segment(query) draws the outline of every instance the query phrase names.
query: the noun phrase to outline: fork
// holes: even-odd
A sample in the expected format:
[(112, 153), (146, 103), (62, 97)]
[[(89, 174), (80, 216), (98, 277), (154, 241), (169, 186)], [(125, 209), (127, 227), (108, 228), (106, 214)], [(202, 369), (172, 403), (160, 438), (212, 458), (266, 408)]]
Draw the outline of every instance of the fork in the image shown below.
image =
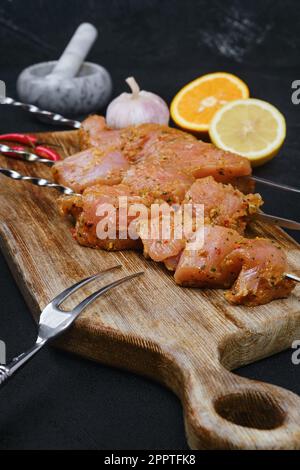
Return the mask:
[(0, 366), (0, 385), (5, 382), (43, 347), (50, 341), (67, 330), (84, 309), (98, 298), (111, 289), (144, 273), (138, 272), (118, 279), (102, 287), (87, 297), (71, 310), (62, 310), (60, 307), (62, 303), (80, 288), (94, 280), (98, 279), (107, 273), (123, 266), (121, 265), (116, 265), (84, 279), (74, 284), (62, 292), (53, 299), (50, 302), (43, 310), (40, 316), (37, 339), (34, 345), (27, 351), (14, 358), (9, 364)]

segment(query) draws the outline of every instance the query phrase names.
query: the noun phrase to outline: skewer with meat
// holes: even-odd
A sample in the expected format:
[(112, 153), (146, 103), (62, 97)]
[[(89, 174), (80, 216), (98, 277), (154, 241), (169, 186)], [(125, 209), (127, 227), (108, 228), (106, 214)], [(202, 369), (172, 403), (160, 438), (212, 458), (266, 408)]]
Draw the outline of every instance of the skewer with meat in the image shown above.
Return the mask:
[(238, 155), (218, 149), (214, 145), (200, 141), (190, 134), (180, 130), (157, 124), (145, 124), (129, 127), (119, 130), (113, 130), (108, 128), (103, 117), (97, 116), (91, 116), (82, 123), (80, 131), (81, 149), (97, 148), (103, 151), (112, 146), (119, 149), (130, 163), (139, 163), (143, 166), (147, 162), (161, 166), (165, 169), (176, 169), (196, 178), (200, 178), (212, 175), (216, 181), (227, 182), (234, 180), (234, 178), (247, 176), (251, 174), (251, 167), (248, 160)]
[[(238, 190), (229, 185), (218, 183), (211, 177), (207, 177), (195, 181), (187, 192), (183, 201), (182, 212), (189, 203), (192, 207), (191, 216), (195, 215), (197, 204), (201, 204), (203, 207), (204, 222), (207, 224), (218, 225), (237, 230), (241, 234), (243, 234), (247, 223), (258, 210), (263, 201), (259, 194), (251, 194), (245, 195)], [(183, 250), (185, 243), (181, 240), (174, 240), (174, 213), (171, 212), (169, 216), (171, 230), (168, 239), (162, 238), (162, 230), (160, 230), (159, 236), (155, 239), (151, 238), (150, 233), (151, 227), (147, 227), (147, 221), (140, 223), (140, 232), (144, 231), (142, 237), (144, 248), (144, 255), (151, 258), (156, 261), (163, 261), (168, 269), (175, 270), (179, 252)], [(160, 220), (156, 221), (157, 225), (162, 225), (163, 217), (159, 215)], [(195, 223), (191, 225), (195, 228)]]
[[(136, 196), (148, 204), (163, 200), (169, 203), (181, 203), (190, 187), (194, 196), (199, 190), (199, 182), (195, 183), (196, 169), (202, 167), (205, 175), (209, 168), (211, 173), (222, 179), (226, 177), (235, 178), (249, 173), (249, 163), (244, 158), (225, 153), (208, 146), (210, 153), (203, 153), (202, 148), (208, 144), (199, 143), (193, 136), (178, 130), (154, 124), (146, 124), (116, 131), (108, 129), (103, 118), (94, 116), (86, 120), (81, 131), (82, 146), (93, 144), (93, 148), (85, 150), (54, 165), (53, 170), (55, 179), (63, 185), (71, 187), (78, 193), (83, 192), (83, 198), (69, 198), (61, 204), (63, 213), (77, 213), (74, 235), (79, 243), (103, 248), (122, 249), (138, 247), (139, 243), (113, 240), (105, 242), (97, 240), (95, 226), (96, 214), (91, 215), (92, 208), (96, 208), (103, 198), (113, 198), (112, 205), (116, 206), (115, 195), (119, 194), (119, 186), (132, 197)], [(226, 218), (233, 218), (233, 212), (238, 210), (238, 205), (241, 212), (236, 218), (243, 227), (242, 219), (250, 205), (246, 200), (242, 200), (242, 194), (237, 191), (235, 195), (229, 193), (227, 198), (236, 199), (238, 204), (233, 205), (230, 215), (223, 212), (223, 220), (217, 217), (217, 223), (226, 224)], [(222, 194), (209, 208), (210, 216), (223, 198)], [(214, 193), (214, 198), (219, 191), (224, 192), (221, 184)], [(210, 188), (214, 187), (212, 177), (209, 181)], [(88, 219), (94, 219), (93, 223)]]
[[(82, 192), (85, 188), (99, 184), (116, 184), (123, 183), (128, 185), (139, 195), (143, 196), (152, 190), (156, 197), (164, 192), (163, 185), (167, 185), (171, 187), (166, 190), (167, 194), (165, 198), (177, 203), (196, 178), (212, 176), (218, 181), (239, 183), (239, 178), (244, 182), (245, 178), (251, 174), (251, 167), (247, 159), (231, 153), (222, 151), (209, 144), (198, 141), (192, 136), (184, 132), (165, 126), (154, 124), (145, 124), (118, 130), (107, 129), (103, 118), (94, 116), (89, 118), (84, 122), (81, 132), (81, 141), (86, 150), (57, 163), (53, 167), (53, 175), (56, 182), (72, 188), (75, 192)], [(183, 187), (183, 191), (174, 192), (172, 187), (175, 183)]]
[[(246, 182), (246, 177), (252, 173), (248, 160), (236, 155), (218, 150), (209, 144), (199, 142), (187, 134), (164, 126), (146, 125), (115, 131), (106, 128), (104, 120), (91, 118), (84, 125), (81, 134), (82, 145), (95, 147), (53, 166), (56, 181), (72, 187), (79, 192), (83, 192), (82, 196), (72, 196), (62, 201), (61, 212), (72, 214), (76, 220), (74, 235), (78, 242), (84, 245), (108, 249), (140, 248), (140, 240), (121, 239), (118, 232), (114, 238), (98, 239), (96, 227), (103, 217), (96, 212), (99, 204), (111, 204), (117, 211), (119, 217), (119, 196), (127, 196), (129, 204), (141, 203), (149, 207), (154, 202), (164, 200), (170, 204), (190, 201), (194, 204), (204, 202), (206, 222), (210, 222), (204, 229), (204, 248), (189, 250), (190, 243), (195, 235), (188, 234), (185, 238), (153, 241), (141, 235), (140, 229), (147, 217), (135, 227), (143, 242), (145, 254), (158, 261), (163, 261), (169, 269), (175, 270), (175, 279), (178, 284), (202, 287), (232, 287), (225, 295), (230, 302), (256, 305), (287, 295), (295, 285), (284, 277), (286, 262), (285, 256), (271, 241), (263, 239), (247, 240), (242, 235), (249, 215), (257, 211), (261, 203), (259, 195), (244, 195), (231, 186), (219, 183)], [(134, 216), (129, 222), (136, 221)], [(225, 227), (233, 227), (236, 231)]]
[(225, 293), (226, 299), (231, 303), (252, 306), (263, 304), (275, 299), (288, 296), (296, 284), (285, 276), (287, 265), (286, 257), (280, 246), (272, 241), (263, 238), (247, 239), (234, 230), (219, 226), (205, 225), (203, 229), (203, 245), (195, 245), (196, 233), (190, 236), (186, 241), (184, 248), (179, 240), (150, 240), (146, 237), (142, 238), (144, 233), (141, 227), (138, 231), (143, 241), (145, 254), (154, 260), (164, 262), (168, 269), (176, 270), (174, 276), (176, 283), (182, 286), (206, 288), (232, 288)]
[[(143, 204), (148, 207), (150, 217), (150, 207), (153, 202), (162, 203), (167, 195), (173, 190), (172, 203), (175, 195), (181, 193), (180, 200), (184, 197), (183, 204), (191, 204), (193, 208), (197, 204), (202, 204), (204, 209), (204, 217), (206, 222), (233, 228), (243, 233), (247, 223), (258, 210), (263, 201), (258, 194), (251, 194), (245, 195), (230, 185), (215, 182), (212, 177), (206, 177), (195, 181), (191, 186), (187, 183), (188, 190), (184, 196), (185, 190), (184, 184), (182, 187), (174, 177), (173, 186), (168, 186), (168, 182), (161, 181), (162, 193), (151, 190), (143, 196), (137, 195), (131, 186), (123, 184), (111, 186), (97, 185), (86, 189), (81, 195), (62, 198), (60, 204), (62, 213), (73, 215), (76, 221), (74, 232), (74, 238), (81, 244), (86, 246), (117, 250), (126, 249), (140, 249), (142, 244), (135, 239), (131, 240), (121, 239), (117, 231), (113, 240), (110, 236), (105, 240), (99, 240), (96, 231), (97, 225), (101, 218), (96, 212), (101, 205), (110, 204), (116, 209), (118, 217), (119, 196), (127, 196), (128, 211), (133, 204)], [(127, 219), (128, 226), (132, 221), (132, 216)], [(116, 217), (116, 224), (120, 220)], [(161, 199), (157, 198), (161, 195)]]
[[(178, 139), (184, 142), (195, 141), (194, 137), (181, 131), (166, 126), (162, 126), (155, 124), (145, 124), (138, 126), (130, 127), (119, 130), (113, 130), (106, 127), (104, 118), (97, 116), (92, 116), (84, 121), (80, 131), (82, 151), (59, 162), (53, 166), (53, 176), (55, 181), (71, 188), (78, 193), (82, 192), (85, 188), (99, 184), (103, 184), (112, 185), (121, 183), (123, 177), (128, 169), (132, 167), (141, 157), (140, 155), (147, 142), (160, 142), (167, 146), (169, 142)], [(171, 169), (169, 179), (173, 178)]]
[(174, 275), (176, 283), (185, 286), (208, 287), (221, 287), (225, 288), (232, 287), (225, 294), (226, 299), (233, 304), (241, 304), (252, 306), (264, 304), (274, 299), (288, 296), (296, 284), (285, 276), (287, 265), (286, 257), (281, 247), (272, 241), (263, 238), (247, 239), (242, 237), (235, 231), (218, 226), (204, 226), (204, 246), (199, 250), (190, 250), (187, 245), (181, 256)]

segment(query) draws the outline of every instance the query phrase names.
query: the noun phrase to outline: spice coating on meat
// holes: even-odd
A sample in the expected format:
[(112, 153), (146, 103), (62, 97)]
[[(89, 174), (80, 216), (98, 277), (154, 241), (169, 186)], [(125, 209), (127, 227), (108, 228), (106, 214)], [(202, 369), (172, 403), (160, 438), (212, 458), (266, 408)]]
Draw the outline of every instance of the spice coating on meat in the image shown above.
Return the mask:
[(245, 195), (231, 185), (227, 184), (218, 183), (211, 177), (206, 177), (195, 181), (187, 192), (183, 203), (203, 204), (204, 208), (205, 223), (209, 223), (235, 229), (241, 233), (244, 233), (247, 222), (258, 210), (262, 204), (262, 200), (260, 194), (251, 194)]
[(264, 304), (274, 299), (288, 296), (296, 284), (285, 276), (287, 260), (283, 250), (273, 241), (261, 238), (246, 239), (233, 230), (218, 226), (207, 225), (204, 229), (204, 245), (199, 250), (186, 247), (182, 253), (174, 275), (176, 283), (184, 286), (205, 287), (220, 287), (225, 288), (232, 287), (225, 294), (226, 299), (233, 304), (241, 304), (252, 306)]
[(161, 181), (171, 187), (167, 191), (171, 191), (170, 198), (178, 202), (181, 193), (173, 193), (172, 186), (176, 183), (185, 185), (184, 190), (196, 178), (201, 178), (207, 176), (213, 176), (217, 181), (228, 182), (240, 177), (244, 177), (251, 174), (251, 168), (247, 159), (231, 153), (220, 150), (212, 145), (199, 141), (193, 136), (182, 131), (157, 124), (144, 124), (119, 130), (112, 130), (106, 127), (104, 119), (99, 116), (91, 116), (84, 121), (80, 133), (80, 143), (85, 150), (79, 153), (55, 164), (53, 168), (54, 179), (59, 183), (72, 188), (77, 192), (82, 192), (85, 188), (98, 184), (118, 184), (122, 182), (129, 185), (134, 184), (139, 193), (143, 194), (150, 191), (152, 185), (155, 192), (165, 192), (161, 186)]
[[(81, 196), (76, 196), (61, 197), (59, 202), (61, 211), (64, 215), (71, 214), (76, 220), (73, 236), (80, 245), (109, 250), (140, 249), (142, 247), (141, 242), (135, 232), (134, 220), (139, 216), (138, 208), (137, 204), (141, 204), (146, 207), (150, 206), (150, 201), (144, 198), (134, 195), (128, 186), (122, 184), (111, 186), (99, 185), (92, 187), (86, 189)], [(126, 213), (126, 221), (120, 223), (119, 217), (120, 211), (120, 197), (125, 197), (127, 206)], [(115, 231), (109, 232), (107, 229), (115, 227)], [(130, 226), (131, 233), (126, 233)], [(131, 208), (135, 210), (130, 212)]]
[(123, 173), (130, 167), (128, 161), (121, 152), (113, 148), (108, 149), (106, 153), (96, 148), (91, 148), (78, 153), (63, 160), (54, 165), (52, 169), (53, 175), (55, 180), (64, 185), (72, 188), (75, 192), (80, 193), (86, 188), (98, 184), (113, 185), (121, 183)]
[[(193, 136), (178, 130), (156, 124), (147, 124), (116, 130), (107, 129), (105, 120), (99, 116), (91, 116), (83, 122), (80, 132), (81, 152), (55, 164), (53, 170), (55, 180), (74, 189), (79, 195), (64, 197), (59, 201), (62, 214), (70, 214), (76, 221), (73, 237), (82, 245), (109, 250), (144, 249), (144, 255), (158, 262), (163, 262), (168, 269), (175, 272), (175, 281), (183, 286), (226, 288), (225, 298), (233, 304), (260, 305), (273, 299), (287, 296), (294, 287), (294, 282), (285, 278), (286, 258), (281, 249), (269, 240), (260, 238), (248, 239), (243, 236), (246, 225), (262, 204), (260, 194), (247, 194), (253, 187), (253, 182), (248, 176), (252, 174), (248, 159), (218, 149), (212, 145), (199, 141)], [(191, 203), (194, 208), (196, 204), (204, 204), (204, 244), (196, 249), (194, 243), (198, 233), (192, 231), (179, 238), (174, 237), (174, 221), (171, 216), (171, 236), (154, 238), (149, 233), (150, 204), (163, 202), (170, 206)], [(146, 209), (142, 217), (129, 211), (137, 204), (143, 205)], [(125, 197), (127, 202), (127, 219), (123, 220), (120, 198)], [(115, 223), (116, 232), (105, 234), (105, 227), (110, 226), (110, 222)], [(158, 216), (158, 227), (162, 225), (164, 217)], [(195, 226), (193, 214), (192, 219), (193, 230)]]

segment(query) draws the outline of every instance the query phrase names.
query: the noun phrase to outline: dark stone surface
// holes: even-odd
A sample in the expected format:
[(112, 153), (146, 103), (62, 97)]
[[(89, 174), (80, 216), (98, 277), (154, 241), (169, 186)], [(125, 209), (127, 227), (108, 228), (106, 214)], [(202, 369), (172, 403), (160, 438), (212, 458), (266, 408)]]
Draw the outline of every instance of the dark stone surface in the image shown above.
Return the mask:
[[(103, 64), (112, 73), (115, 96), (125, 89), (124, 78), (133, 74), (144, 89), (156, 92), (169, 101), (180, 87), (190, 80), (206, 72), (222, 70), (236, 73), (248, 83), (252, 96), (264, 99), (279, 107), (287, 119), (288, 132), (285, 144), (277, 158), (255, 173), (277, 181), (299, 186), (300, 154), (299, 122), (300, 107), (291, 103), (291, 81), (300, 78), (299, 45), (300, 4), (296, 1), (263, 1), (129, 0), (0, 0), (0, 78), (6, 81), (8, 95), (16, 97), (15, 85), (17, 76), (23, 68), (33, 63), (57, 58), (77, 25), (83, 21), (92, 21), (99, 29), (99, 38), (88, 59)], [(186, 444), (180, 403), (172, 393), (157, 384), (125, 372), (111, 369), (52, 349), (48, 347), (11, 382), (0, 392), (0, 449), (19, 448), (186, 449)], [(2, 256), (0, 260), (0, 338), (6, 342), (9, 358), (30, 346), (35, 336), (35, 325)], [(291, 364), (291, 350), (237, 371), (242, 375), (270, 382), (300, 393), (300, 368)], [(277, 191), (259, 188), (266, 200), (265, 211), (299, 220), (300, 197)], [(33, 131), (50, 129), (22, 111), (0, 105), (0, 131)]]

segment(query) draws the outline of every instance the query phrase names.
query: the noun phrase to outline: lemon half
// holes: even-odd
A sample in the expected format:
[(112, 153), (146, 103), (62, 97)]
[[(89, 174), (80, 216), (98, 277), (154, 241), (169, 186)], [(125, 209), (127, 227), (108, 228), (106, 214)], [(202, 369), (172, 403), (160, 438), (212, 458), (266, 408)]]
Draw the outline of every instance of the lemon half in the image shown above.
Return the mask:
[(283, 144), (286, 134), (286, 124), (284, 116), (273, 105), (261, 100), (249, 98), (249, 99), (236, 100), (226, 104), (216, 112), (210, 124), (209, 133), (211, 139), (214, 144), (221, 149), (239, 154), (249, 159), (253, 167), (264, 164), (276, 155)]

